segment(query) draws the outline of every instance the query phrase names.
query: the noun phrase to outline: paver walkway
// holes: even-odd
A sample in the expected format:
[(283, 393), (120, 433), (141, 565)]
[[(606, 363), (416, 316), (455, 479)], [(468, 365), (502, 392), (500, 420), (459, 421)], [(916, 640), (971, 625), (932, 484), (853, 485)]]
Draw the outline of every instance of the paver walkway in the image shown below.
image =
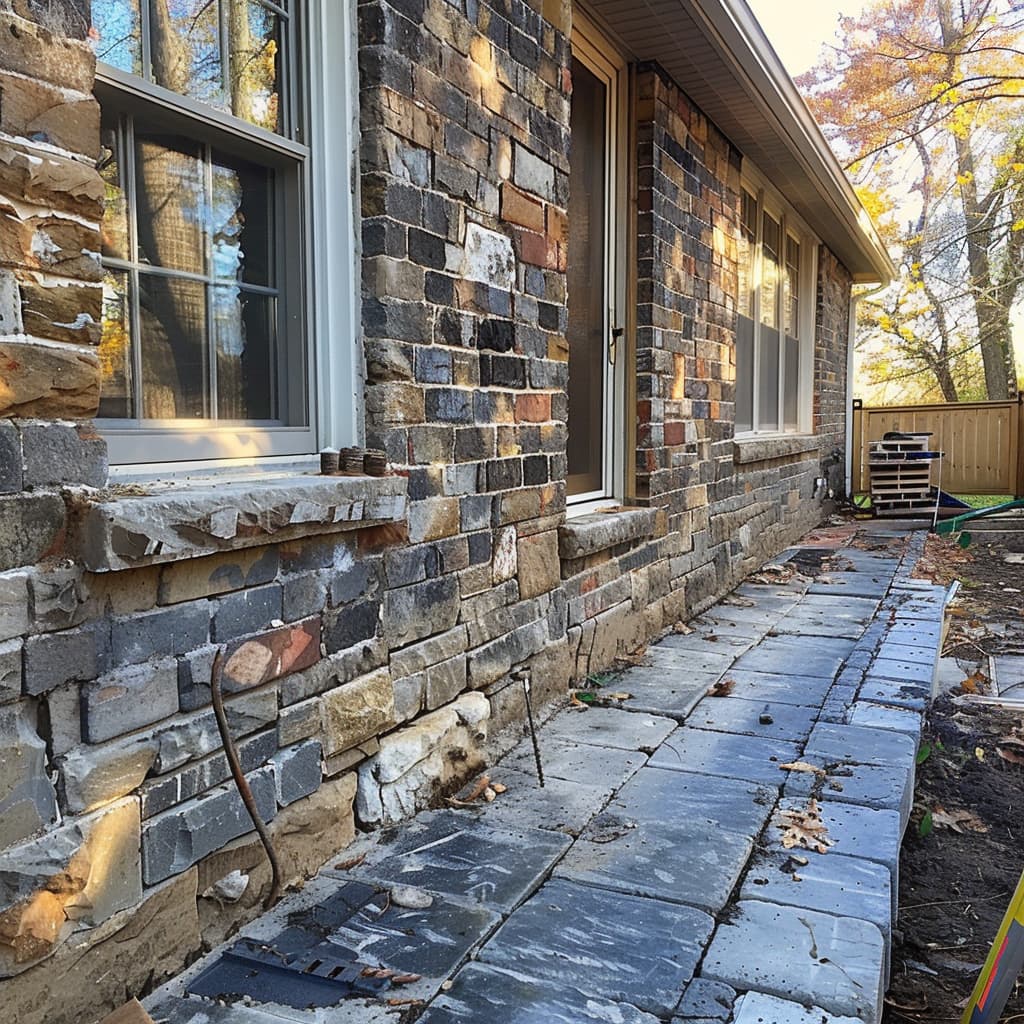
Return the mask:
[[(369, 837), (343, 855), (366, 858), (344, 872), (332, 868), (241, 933), (276, 950), (313, 947), (312, 973), (327, 971), (331, 955), (421, 975), (417, 982), (384, 992), (382, 998), (425, 1001), (422, 1024), (712, 1024), (878, 1024), (886, 981), (901, 836), (909, 818), (922, 710), (931, 696), (945, 600), (944, 591), (908, 577), (923, 540), (868, 526), (832, 549), (794, 548), (780, 557), (806, 566), (828, 555), (828, 572), (778, 585), (746, 584), (692, 623), (693, 633), (667, 636), (611, 684), (634, 695), (622, 709), (563, 710), (541, 730), (546, 786), (537, 786), (532, 748), (525, 741), (490, 773), (509, 790), (478, 810), (438, 810)], [(218, 951), (146, 1000), (154, 1019), (179, 1024), (370, 1024), (417, 1019), (423, 1004), (388, 1006), (382, 1001), (352, 999), (321, 1009), (239, 1001), (227, 1006), (184, 993), (218, 956)], [(783, 848), (783, 814), (804, 809), (816, 797), (832, 846), (825, 854)], [(716, 682), (731, 680), (728, 696), (707, 695)], [(781, 769), (799, 759), (820, 773)]]

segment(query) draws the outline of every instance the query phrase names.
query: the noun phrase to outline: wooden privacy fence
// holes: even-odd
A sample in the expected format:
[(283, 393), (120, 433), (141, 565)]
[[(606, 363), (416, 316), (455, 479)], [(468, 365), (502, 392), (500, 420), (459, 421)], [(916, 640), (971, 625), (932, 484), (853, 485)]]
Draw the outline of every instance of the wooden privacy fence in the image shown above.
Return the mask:
[[(954, 403), (911, 406), (865, 407), (856, 399), (853, 404), (853, 452), (852, 481), (855, 495), (870, 493), (867, 459), (868, 442), (882, 439), (886, 432), (932, 433), (929, 448), (943, 451), (941, 488), (950, 493), (1024, 496), (1024, 409), (1019, 398), (1010, 401)], [(938, 470), (933, 473), (933, 482), (937, 482)]]

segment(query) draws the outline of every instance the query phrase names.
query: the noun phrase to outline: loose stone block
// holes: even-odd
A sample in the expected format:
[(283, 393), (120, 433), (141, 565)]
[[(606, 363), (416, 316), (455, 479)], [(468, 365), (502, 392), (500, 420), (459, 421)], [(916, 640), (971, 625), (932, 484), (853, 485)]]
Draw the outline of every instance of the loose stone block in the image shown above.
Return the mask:
[(626, 1003), (617, 1003), (582, 993), (569, 978), (562, 984), (549, 981), (534, 980), (517, 972), (479, 963), (470, 963), (455, 977), (452, 987), (433, 1001), (425, 1014), (419, 1018), (422, 1024), (461, 1024), (474, 1019), (501, 1021), (511, 1020), (525, 1008), (546, 1024), (605, 1024), (611, 1020), (619, 1024), (655, 1024), (657, 1018)]
[(649, 666), (643, 665), (630, 668), (615, 677), (613, 684), (615, 688), (633, 694), (629, 704), (630, 710), (668, 717), (680, 721), (684, 721), (721, 674), (721, 668), (697, 673), (687, 672), (680, 656), (678, 664)]
[(156, 741), (143, 737), (125, 739), (98, 746), (80, 746), (73, 748), (57, 760), (61, 773), (62, 793), (68, 810), (75, 813), (87, 812), (130, 793), (142, 783), (156, 758), (158, 746)]
[(353, 847), (352, 856), (367, 852), (366, 858), (346, 874), (373, 881), (405, 885), (459, 898), (509, 912), (535, 889), (570, 843), (569, 837), (555, 832), (519, 828), (511, 830), (498, 829), (454, 811), (438, 811), (419, 815), (413, 821), (381, 832), (375, 840)]
[(479, 954), (479, 961), (561, 986), (578, 982), (579, 963), (600, 963), (601, 970), (587, 973), (587, 990), (603, 998), (632, 1005), (659, 1016), (669, 1016), (676, 1007), (682, 989), (691, 978), (714, 922), (705, 914), (692, 908), (604, 891), (555, 878), (511, 917)]
[(10, 846), (51, 824), (57, 817), (56, 796), (48, 775), (46, 745), (35, 729), (34, 714), (26, 702), (0, 707), (0, 849)]
[[(542, 732), (540, 739), (544, 777), (560, 778), (568, 781), (597, 779), (616, 787), (633, 775), (646, 761), (646, 756), (638, 751), (597, 746), (567, 737), (547, 736)], [(532, 743), (525, 739), (509, 752), (501, 763), (536, 778), (535, 758)]]
[(173, 715), (178, 709), (177, 680), (177, 665), (172, 659), (164, 661), (122, 668), (100, 678), (84, 687), (82, 693), (82, 721), (85, 740), (90, 743), (102, 742)]
[(882, 1012), (884, 941), (880, 930), (869, 922), (823, 914), (812, 910), (741, 900), (730, 922), (719, 926), (702, 963), (702, 976), (741, 990), (754, 990), (822, 1007), (825, 1012), (844, 1014), (872, 1022), (879, 1021)]
[[(146, 821), (142, 831), (142, 856), (143, 876), (148, 886), (186, 869), (207, 855), (224, 847), (228, 842), (253, 829), (252, 822), (232, 782)], [(261, 816), (266, 823), (276, 815), (277, 807), (273, 767), (267, 767), (250, 774), (248, 781)]]
[(736, 734), (720, 734), (684, 725), (680, 727), (654, 752), (649, 763), (652, 767), (697, 773), (763, 784), (772, 787), (778, 786), (785, 776), (780, 766), (798, 759), (800, 748), (797, 744)]

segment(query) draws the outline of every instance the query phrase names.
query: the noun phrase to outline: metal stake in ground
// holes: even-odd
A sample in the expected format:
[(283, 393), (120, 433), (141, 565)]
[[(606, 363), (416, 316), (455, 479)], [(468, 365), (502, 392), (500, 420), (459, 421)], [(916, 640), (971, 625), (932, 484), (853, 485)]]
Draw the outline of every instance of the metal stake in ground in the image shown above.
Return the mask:
[(531, 698), (531, 687), (528, 668), (515, 673), (523, 684), (524, 698), (537, 771), (539, 784), (542, 789), (545, 785), (540, 750), (532, 711)]

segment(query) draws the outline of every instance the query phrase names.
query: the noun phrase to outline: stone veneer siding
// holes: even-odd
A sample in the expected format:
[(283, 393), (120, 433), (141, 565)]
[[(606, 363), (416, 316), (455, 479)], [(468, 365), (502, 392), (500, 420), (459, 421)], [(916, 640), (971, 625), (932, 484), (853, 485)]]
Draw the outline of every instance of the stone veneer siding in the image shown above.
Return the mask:
[[(638, 70), (637, 445), (630, 509), (565, 521), (566, 315), (565, 296), (570, 4), (564, 0), (369, 0), (359, 3), (363, 326), (366, 440), (385, 449), (399, 475), (382, 480), (309, 478), (151, 493), (106, 486), (106, 447), (88, 426), (98, 395), (99, 270), (93, 259), (102, 191), (93, 167), (98, 137), (91, 54), (70, 20), (37, 23), (0, 11), (0, 85), (4, 90), (0, 175), (0, 627), (0, 1001), (19, 1024), (71, 1022), (142, 992), (258, 912), (269, 874), (228, 775), (208, 700), (213, 652), (225, 648), (229, 716), (252, 788), (276, 838), (289, 880), (302, 880), (350, 841), (356, 828), (398, 819), (436, 800), (521, 735), (524, 711), (515, 673), (530, 672), (539, 703), (701, 609), (819, 518), (813, 483), (842, 435), (848, 275), (826, 250), (821, 253), (816, 368), (818, 446), (795, 454), (732, 442), (733, 336), (739, 154), (657, 67)], [(251, 875), (241, 901), (224, 904), (215, 885), (235, 868)]]

